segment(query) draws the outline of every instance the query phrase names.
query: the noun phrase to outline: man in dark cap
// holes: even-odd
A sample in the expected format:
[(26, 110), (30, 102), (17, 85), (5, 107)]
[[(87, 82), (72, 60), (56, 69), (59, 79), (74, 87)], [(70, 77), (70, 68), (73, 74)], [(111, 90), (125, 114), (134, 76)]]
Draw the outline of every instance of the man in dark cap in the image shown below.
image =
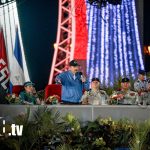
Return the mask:
[(134, 90), (137, 91), (140, 97), (141, 101), (142, 104), (144, 100), (147, 95), (146, 82), (145, 78), (146, 80), (146, 72), (143, 70), (139, 70), (139, 72), (138, 79), (135, 81), (134, 86)]
[(138, 104), (140, 100), (137, 92), (131, 91), (130, 88), (130, 80), (127, 78), (123, 78), (121, 82), (121, 90), (118, 91), (114, 91), (112, 95), (110, 96), (111, 100), (115, 99), (116, 100), (118, 104)]
[(98, 105), (105, 105), (107, 104), (108, 96), (104, 90), (100, 90), (100, 82), (99, 78), (93, 78), (91, 82), (91, 89), (87, 91), (85, 91), (81, 99), (82, 104)]
[(135, 81), (134, 86), (135, 91), (140, 92), (144, 92), (146, 89), (146, 81), (145, 80), (146, 74), (144, 70), (139, 70), (139, 72), (138, 79)]
[(40, 104), (40, 101), (36, 92), (35, 89), (34, 85), (36, 85), (30, 81), (28, 81), (24, 83), (24, 91), (22, 91), (19, 95), (20, 99), (22, 104), (27, 104), (31, 105), (36, 104)]
[(69, 70), (61, 73), (57, 76), (55, 80), (57, 84), (58, 83), (62, 85), (62, 102), (65, 104), (80, 104), (80, 102), (82, 94), (83, 89), (88, 89), (89, 84), (86, 78), (82, 73), (83, 72), (79, 72), (79, 65), (77, 61), (76, 60), (72, 60), (71, 62), (70, 60), (69, 66)]

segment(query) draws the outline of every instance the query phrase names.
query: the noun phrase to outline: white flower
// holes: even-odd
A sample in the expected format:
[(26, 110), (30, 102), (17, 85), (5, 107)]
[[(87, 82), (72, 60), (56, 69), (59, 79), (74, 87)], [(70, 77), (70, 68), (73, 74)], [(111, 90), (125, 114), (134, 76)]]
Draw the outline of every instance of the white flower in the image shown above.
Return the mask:
[(16, 95), (14, 94), (12, 94), (12, 98), (16, 98)]
[(74, 131), (74, 128), (71, 128), (72, 131)]

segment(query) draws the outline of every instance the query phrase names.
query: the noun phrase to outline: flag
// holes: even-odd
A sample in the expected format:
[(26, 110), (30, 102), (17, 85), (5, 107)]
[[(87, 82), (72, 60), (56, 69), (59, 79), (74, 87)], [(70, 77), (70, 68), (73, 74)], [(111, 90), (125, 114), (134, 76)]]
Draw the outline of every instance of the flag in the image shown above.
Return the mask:
[[(13, 85), (10, 87), (12, 87), (16, 85), (23, 85), (23, 84), (25, 81), (24, 73), (23, 64), (22, 53), (20, 43), (18, 31), (18, 28), (16, 28), (16, 34), (14, 47), (12, 60), (10, 61), (12, 61), (11, 64), (10, 81), (11, 83), (9, 84)], [(13, 89), (10, 89), (10, 93), (12, 90)]]
[(6, 50), (4, 38), (3, 30), (4, 29), (0, 28), (0, 100), (4, 99), (5, 96), (7, 91), (8, 91), (9, 75), (8, 64)]

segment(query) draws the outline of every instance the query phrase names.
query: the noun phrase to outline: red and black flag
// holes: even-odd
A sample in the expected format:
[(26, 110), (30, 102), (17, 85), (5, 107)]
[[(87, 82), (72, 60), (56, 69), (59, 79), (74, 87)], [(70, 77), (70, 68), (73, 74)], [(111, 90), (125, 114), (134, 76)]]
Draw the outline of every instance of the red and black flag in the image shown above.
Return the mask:
[(7, 90), (8, 92), (9, 80), (9, 73), (8, 66), (7, 55), (6, 50), (4, 37), (3, 30), (4, 29), (0, 28), (0, 100), (3, 99), (6, 94)]

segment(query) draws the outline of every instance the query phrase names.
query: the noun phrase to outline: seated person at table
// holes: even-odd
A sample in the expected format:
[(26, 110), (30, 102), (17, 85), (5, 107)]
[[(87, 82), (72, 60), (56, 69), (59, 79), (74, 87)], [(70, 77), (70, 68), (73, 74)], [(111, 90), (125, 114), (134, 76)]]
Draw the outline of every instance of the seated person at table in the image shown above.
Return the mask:
[(144, 70), (140, 70), (139, 68), (139, 73), (138, 78), (135, 82), (134, 85), (134, 89), (137, 93), (138, 92), (140, 99), (140, 104), (144, 104), (145, 100), (145, 99), (147, 96), (147, 92), (146, 85), (147, 83), (145, 79), (146, 79), (146, 72)]
[(20, 99), (22, 104), (32, 104), (30, 105), (35, 104), (40, 104), (40, 101), (34, 87), (34, 83), (33, 83), (30, 81), (26, 82), (24, 84), (24, 91), (22, 91), (19, 95)]
[(147, 78), (146, 90), (147, 88), (147, 93), (143, 101), (144, 102), (146, 103), (144, 104), (150, 105), (150, 77), (148, 80)]
[(91, 89), (89, 91), (85, 91), (85, 92), (82, 97), (81, 100), (82, 104), (86, 104), (97, 105), (103, 105), (107, 104), (107, 101), (108, 97), (105, 91), (101, 90), (100, 89), (100, 80), (97, 78), (93, 78), (91, 84)]
[(111, 99), (115, 99), (117, 102), (117, 104), (138, 104), (140, 99), (139, 98), (138, 93), (130, 90), (130, 80), (127, 78), (123, 78), (121, 82), (121, 90), (115, 91), (113, 93), (110, 97)]

